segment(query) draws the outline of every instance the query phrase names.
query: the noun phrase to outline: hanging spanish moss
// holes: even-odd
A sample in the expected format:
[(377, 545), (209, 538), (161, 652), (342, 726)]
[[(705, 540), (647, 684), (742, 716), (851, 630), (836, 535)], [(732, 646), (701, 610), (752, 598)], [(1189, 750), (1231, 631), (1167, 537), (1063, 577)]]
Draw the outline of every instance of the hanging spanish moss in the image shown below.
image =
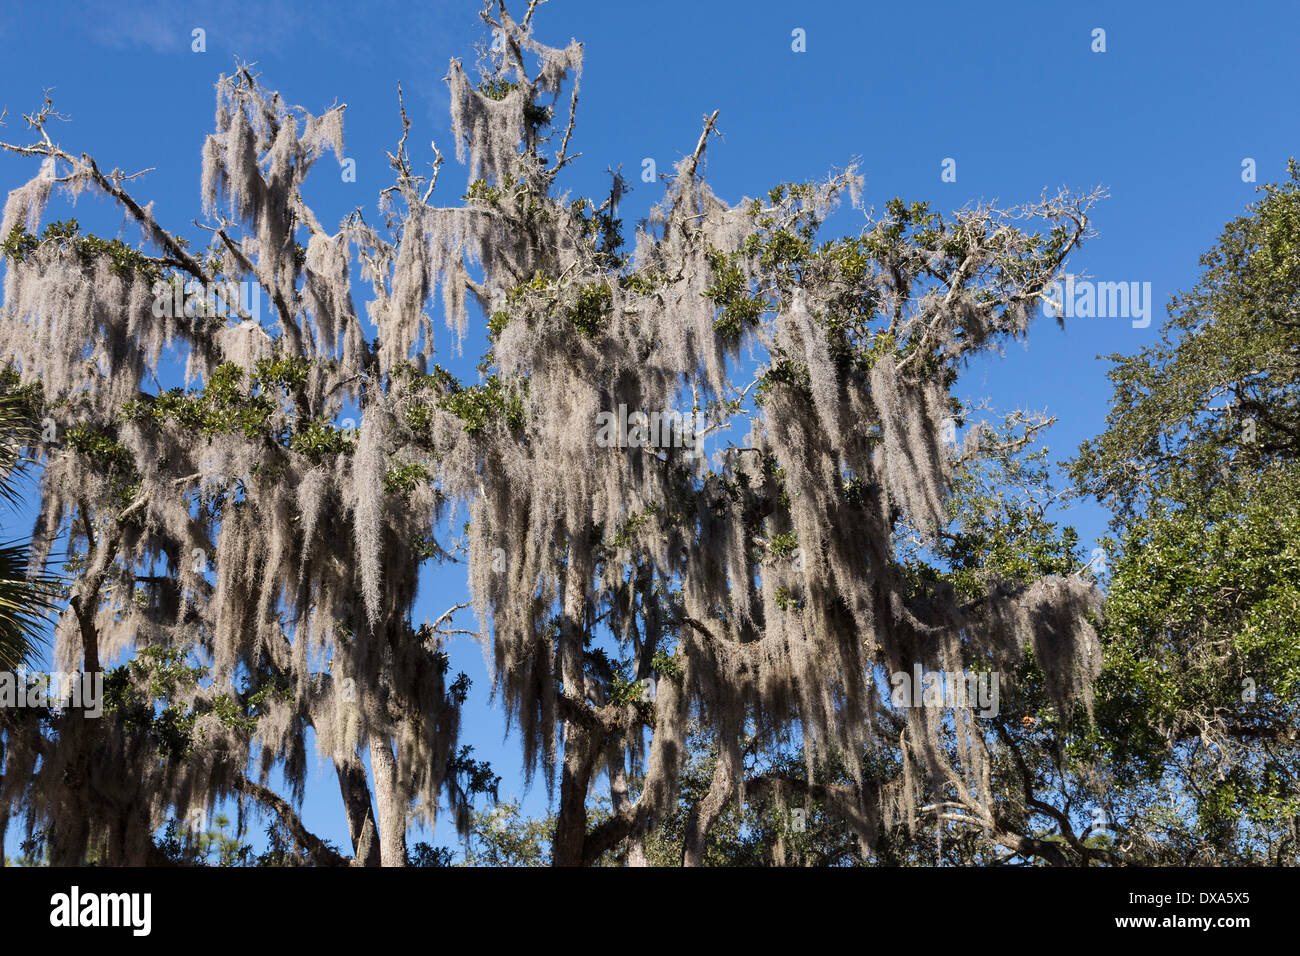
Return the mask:
[[(854, 168), (728, 205), (703, 178), (715, 113), (623, 255), (618, 174), (602, 202), (562, 195), (583, 48), (545, 46), (501, 7), (488, 3), (483, 18), (505, 38), (475, 81), (454, 61), (448, 77), (456, 155), (469, 169), (464, 205), (432, 206), (436, 178), (413, 173), (404, 135), (374, 224), (357, 212), (329, 233), (302, 199), (301, 183), (328, 149), (341, 159), (343, 106), (315, 116), (269, 92), (246, 67), (218, 80), (216, 129), (203, 146), (202, 194), (210, 246), (193, 257), (112, 179), (52, 146), (34, 180), (9, 195), (3, 229), (35, 231), (51, 191), (93, 189), (119, 203), (141, 232), (115, 261), (74, 235), (51, 235), (8, 259), (0, 334), (23, 384), (39, 384), (59, 435), (42, 443), (40, 534), (48, 549), (59, 536), (79, 559), (70, 604), (57, 620), (57, 660), (88, 671), (126, 661), (118, 701), (147, 700), (163, 680), (167, 705), (186, 717), (172, 737), (134, 733), (125, 702), (100, 725), (71, 713), (53, 718), (57, 747), (35, 721), (7, 717), (3, 802), (26, 809), (29, 831), (83, 818), (53, 838), (57, 860), (147, 861), (161, 821), (233, 796), (292, 814), (266, 795), (280, 777), (298, 800), (308, 771), (307, 730), (343, 780), (370, 754), (381, 862), (402, 863), (406, 827), (448, 801), (464, 826), (465, 791), (454, 780), (461, 682), (448, 679), (440, 627), (410, 622), (422, 562), (445, 553), (436, 538), (467, 520), (468, 581), (499, 698), (522, 745), (526, 774), (560, 786), (555, 861), (587, 864), (621, 841), (637, 841), (674, 804), (690, 719), (711, 732), (721, 755), (700, 837), (729, 800), (789, 797), (787, 781), (745, 781), (742, 742), (801, 745), (809, 770), (835, 756), (898, 752), (900, 772), (835, 797), (868, 849), (883, 827), (912, 822), (923, 793), (942, 788), (991, 821), (987, 747), (971, 708), (890, 708), (879, 675), (985, 659), (1010, 672), (1030, 646), (1059, 707), (1087, 701), (1097, 666), (1095, 591), (1075, 578), (991, 587), (987, 600), (966, 605), (942, 586), (917, 596), (906, 583), (896, 548), (902, 533), (930, 541), (947, 526), (954, 459), (939, 438), (961, 362), (1025, 332), (1030, 308), (1063, 263), (1021, 226), (1033, 218), (1081, 238), (1090, 197), (1055, 196), (1013, 211), (983, 206), (924, 223), (904, 207), (866, 214), (860, 235), (820, 243), (818, 230), (845, 197), (860, 211), (862, 180)], [(487, 316), (491, 347), (484, 381), (465, 385), (434, 365), (436, 298), (459, 345), (475, 306)], [(247, 282), (265, 301), (261, 318), (236, 305), (219, 315), (157, 315), (157, 284)], [(166, 392), (154, 384), (169, 348), (181, 355), (190, 387)], [(591, 827), (584, 804), (598, 780), (610, 784), (614, 814)], [(365, 328), (351, 306), (353, 261), (371, 294)], [(600, 441), (601, 421), (616, 421), (619, 441)], [(315, 862), (340, 862), (305, 835)], [(653, 679), (653, 699), (631, 690)]]

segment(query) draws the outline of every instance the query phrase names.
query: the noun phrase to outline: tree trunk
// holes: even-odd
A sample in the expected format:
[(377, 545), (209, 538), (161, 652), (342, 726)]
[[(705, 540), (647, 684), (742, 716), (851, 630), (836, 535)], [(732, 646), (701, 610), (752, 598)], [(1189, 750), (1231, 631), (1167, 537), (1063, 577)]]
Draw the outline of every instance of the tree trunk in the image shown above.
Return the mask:
[(735, 793), (736, 787), (736, 777), (734, 761), (730, 749), (720, 741), (710, 789), (703, 799), (692, 809), (687, 822), (683, 852), (683, 866), (690, 867), (702, 866), (709, 832)]
[(344, 762), (336, 759), (335, 763), (340, 789), (348, 819), (349, 833), (353, 849), (353, 866), (379, 866), (381, 862), (379, 841), (367, 778), (363, 767), (357, 762)]
[(627, 838), (627, 867), (649, 867), (649, 862), (646, 854), (643, 836)]
[(375, 780), (380, 858), (383, 867), (400, 867), (406, 865), (406, 808), (397, 776), (397, 769), (389, 740), (371, 737), (370, 744), (371, 765)]
[[(565, 719), (563, 740), (564, 752), (560, 797), (552, 848), (553, 866), (582, 866), (587, 832), (586, 799), (596, 755), (597, 742), (593, 741), (590, 731), (575, 719)], [(586, 570), (575, 555), (576, 548), (571, 547), (568, 566), (565, 571), (564, 605), (561, 626), (559, 654), (564, 693), (582, 706), (585, 701), (585, 676), (582, 657)]]
[[(629, 809), (630, 803), (628, 795), (626, 766), (624, 760), (623, 742), (620, 736), (614, 735), (605, 744), (606, 760), (610, 781), (612, 809), (615, 815), (623, 814)], [(644, 833), (639, 827), (636, 832), (624, 839), (623, 846), (626, 853), (627, 867), (645, 867), (649, 865), (644, 848)]]

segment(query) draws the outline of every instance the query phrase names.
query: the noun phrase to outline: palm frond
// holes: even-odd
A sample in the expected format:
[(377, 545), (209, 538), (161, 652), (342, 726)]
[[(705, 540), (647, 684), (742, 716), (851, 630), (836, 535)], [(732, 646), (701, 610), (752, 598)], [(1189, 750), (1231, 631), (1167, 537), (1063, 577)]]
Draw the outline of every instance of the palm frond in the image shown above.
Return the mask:
[(59, 595), (60, 577), (43, 569), (35, 572), (29, 571), (29, 543), (20, 540), (0, 544), (0, 668), (13, 669), (30, 662), (42, 644), (48, 620), (43, 612), (54, 609)]
[(12, 505), (17, 504), (20, 499), (17, 479), (23, 472), (29, 461), (24, 454), (25, 449), (33, 442), (37, 434), (26, 397), (14, 392), (0, 392), (0, 499)]

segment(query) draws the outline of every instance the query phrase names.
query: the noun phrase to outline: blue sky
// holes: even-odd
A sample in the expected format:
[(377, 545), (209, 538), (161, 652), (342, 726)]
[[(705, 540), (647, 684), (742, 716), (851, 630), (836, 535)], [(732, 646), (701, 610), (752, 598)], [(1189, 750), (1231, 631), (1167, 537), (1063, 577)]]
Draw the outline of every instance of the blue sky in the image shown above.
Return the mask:
[[(582, 39), (586, 56), (574, 149), (583, 152), (564, 184), (575, 194), (600, 195), (608, 167), (621, 165), (635, 187), (623, 206), (627, 232), (659, 194), (638, 175), (647, 156), (663, 171), (695, 145), (704, 115), (718, 108), (723, 138), (710, 145), (709, 176), (715, 191), (732, 202), (778, 183), (819, 177), (857, 157), (866, 180), (865, 201), (878, 208), (895, 195), (947, 212), (973, 201), (1024, 202), (1062, 186), (1079, 191), (1103, 184), (1110, 192), (1092, 216), (1097, 235), (1071, 260), (1071, 271), (1105, 281), (1150, 282), (1156, 304), (1151, 327), (1136, 330), (1126, 318), (1076, 318), (1062, 330), (1045, 318), (1002, 358), (973, 364), (957, 394), (1058, 415), (1047, 441), (1058, 459), (1103, 428), (1110, 391), (1098, 355), (1134, 351), (1155, 341), (1169, 295), (1195, 283), (1199, 260), (1225, 223), (1253, 199), (1255, 184), (1242, 181), (1242, 161), (1254, 159), (1259, 184), (1284, 178), (1286, 158), (1300, 152), (1300, 6), (1282, 1), (1239, 7), (1218, 3), (937, 3), (612, 2), (552, 0), (536, 14), (538, 39), (556, 45)], [(336, 222), (356, 205), (373, 212), (378, 191), (390, 183), (385, 155), (399, 136), (395, 86), (402, 82), (413, 123), (413, 159), (432, 138), (448, 158), (436, 197), (453, 204), (463, 190), (466, 172), (455, 164), (443, 80), (450, 57), (474, 64), (473, 43), (483, 39), (476, 0), (422, 4), (413, 14), (392, 3), (9, 4), (0, 20), (0, 106), (8, 110), (4, 140), (26, 141), (21, 114), (35, 109), (46, 86), (68, 118), (54, 136), (70, 152), (90, 151), (104, 169), (155, 170), (134, 184), (136, 197), (155, 200), (159, 221), (198, 242), (200, 147), (212, 124), (214, 82), (238, 58), (255, 62), (264, 82), (313, 113), (345, 101), (346, 155), (357, 160), (357, 182), (342, 183), (327, 156), (308, 179), (307, 195), (322, 222)], [(479, 647), (463, 641), (452, 648), (453, 664), (474, 677), (463, 737), (504, 776), (502, 796), (522, 795), (519, 748), (486, 700), (490, 683)], [(307, 825), (345, 846), (346, 830), (332, 770), (309, 788)], [(465, 595), (457, 568), (428, 577), (415, 616), (435, 617)], [(101, 236), (121, 229), (121, 216), (104, 202), (84, 197), (74, 215)], [(6, 192), (35, 173), (35, 163), (0, 155), (0, 185)], [(442, 336), (440, 362), (471, 376), (482, 338), (467, 340), (463, 361), (450, 358), (451, 336)], [(1068, 515), (1087, 543), (1104, 531), (1105, 514), (1083, 506)], [(827, 234), (857, 231), (861, 215), (845, 210), (830, 221)], [(530, 811), (544, 811), (547, 796), (539, 783), (525, 801)], [(206, 30), (206, 53), (190, 50), (194, 28)], [(956, 159), (956, 182), (940, 181), (945, 158)], [(793, 30), (806, 33), (806, 53), (791, 50)], [(1092, 52), (1094, 29), (1105, 29), (1106, 51)], [(68, 214), (55, 202), (46, 219)], [(451, 840), (446, 823), (434, 842)]]

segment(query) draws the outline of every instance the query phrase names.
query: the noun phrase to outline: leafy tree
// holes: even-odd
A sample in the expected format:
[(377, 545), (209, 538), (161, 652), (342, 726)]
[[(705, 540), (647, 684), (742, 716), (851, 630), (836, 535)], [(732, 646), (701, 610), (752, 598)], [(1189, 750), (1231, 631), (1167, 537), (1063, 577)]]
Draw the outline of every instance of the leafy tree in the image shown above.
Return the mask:
[(1289, 181), (1261, 187), (1262, 198), (1226, 226), (1215, 247), (1202, 258), (1203, 275), (1192, 290), (1173, 299), (1159, 344), (1130, 357), (1112, 356), (1115, 397), (1106, 432), (1083, 446), (1071, 468), (1081, 487), (1112, 508), (1116, 538), (1105, 634), (1106, 660), (1096, 742), (1134, 792), (1156, 797), (1132, 803), (1133, 818), (1122, 831), (1134, 861), (1191, 864), (1296, 862), (1300, 822), (1299, 751), (1300, 655), (1295, 626), (1300, 617), (1300, 299), (1300, 165), (1291, 161)]
[(534, 867), (550, 865), (550, 844), (553, 836), (554, 820), (552, 815), (540, 819), (524, 818), (518, 801), (499, 802), (492, 810), (475, 810), (473, 822), (465, 845), (461, 866), (491, 866)]

